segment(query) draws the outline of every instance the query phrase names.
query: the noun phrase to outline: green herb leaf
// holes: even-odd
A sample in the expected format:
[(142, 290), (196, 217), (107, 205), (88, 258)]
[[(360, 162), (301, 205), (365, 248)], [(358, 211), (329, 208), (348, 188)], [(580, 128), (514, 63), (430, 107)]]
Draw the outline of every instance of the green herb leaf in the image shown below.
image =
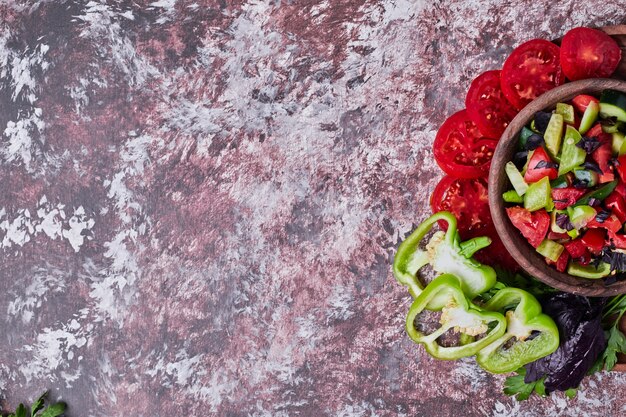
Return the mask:
[(45, 400), (48, 394), (48, 391), (46, 391), (32, 404), (31, 409), (31, 417), (35, 417), (36, 413), (42, 409), (43, 409)]
[(510, 396), (515, 395), (518, 401), (523, 401), (529, 398), (533, 393), (533, 392), (541, 396), (546, 396), (544, 381), (545, 377), (531, 383), (525, 383), (524, 378), (526, 373), (526, 369), (522, 367), (516, 371), (517, 375), (510, 376), (506, 378), (503, 391), (505, 394)]
[(577, 388), (571, 388), (567, 390), (566, 389), (565, 394), (569, 399), (574, 398), (577, 394)]
[(63, 402), (59, 402), (48, 407), (38, 416), (41, 417), (55, 417), (59, 416), (64, 413), (64, 412), (66, 408), (66, 404)]
[(605, 368), (608, 371), (612, 370), (617, 362), (617, 353), (626, 353), (626, 337), (619, 329), (615, 323), (606, 333), (607, 341), (607, 347), (592, 368), (590, 373), (598, 372)]
[(26, 409), (24, 405), (25, 404), (20, 403), (15, 412), (16, 417), (26, 417)]

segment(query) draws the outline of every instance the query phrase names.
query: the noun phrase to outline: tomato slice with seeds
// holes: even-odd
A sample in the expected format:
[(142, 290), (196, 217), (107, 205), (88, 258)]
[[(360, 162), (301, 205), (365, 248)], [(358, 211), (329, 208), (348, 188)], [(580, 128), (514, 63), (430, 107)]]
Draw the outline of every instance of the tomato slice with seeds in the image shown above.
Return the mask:
[(506, 98), (502, 92), (500, 80), (501, 70), (492, 70), (483, 73), (473, 80), (466, 96), (465, 104), (468, 115), (485, 137), (499, 139), (502, 134), (510, 122), (516, 116), (517, 111)]
[(434, 142), (434, 155), (437, 163), (446, 174), (459, 178), (475, 178), (487, 175), (497, 141), (483, 137), (474, 123), (468, 116), (466, 110), (461, 110), (448, 118), (439, 129)]
[(533, 247), (537, 248), (545, 238), (550, 226), (550, 215), (543, 209), (533, 212), (532, 213), (524, 208), (515, 206), (513, 207), (506, 208), (507, 215), (512, 223), (528, 241)]
[(561, 42), (560, 55), (560, 59), (563, 71), (565, 75), (568, 79), (573, 81), (582, 79), (598, 77), (601, 78), (609, 77), (616, 69), (621, 59), (621, 50), (616, 41), (607, 34), (599, 30), (585, 27), (578, 27), (572, 29), (566, 33)]
[[(444, 176), (437, 185), (431, 197), (431, 206), (434, 213), (441, 211), (449, 211), (457, 218), (459, 234), (463, 240), (479, 235), (473, 235), (474, 231), (484, 229), (491, 225), (492, 221), (488, 201), (487, 181), (483, 178), (465, 179), (461, 179), (448, 176)], [(447, 228), (446, 222), (439, 222), (443, 229)]]
[(563, 83), (565, 78), (560, 65), (560, 48), (551, 42), (541, 39), (534, 39), (524, 43), (514, 50), (504, 63), (501, 75), (501, 85), (504, 95), (513, 106), (520, 110), (531, 101), (545, 92)]

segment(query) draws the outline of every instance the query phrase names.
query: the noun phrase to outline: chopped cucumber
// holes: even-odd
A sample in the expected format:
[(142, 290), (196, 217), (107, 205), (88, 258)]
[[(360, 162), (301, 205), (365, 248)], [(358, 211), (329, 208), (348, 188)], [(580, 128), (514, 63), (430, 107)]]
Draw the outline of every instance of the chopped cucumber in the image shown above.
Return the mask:
[(502, 196), (505, 202), (512, 203), (522, 203), (524, 202), (524, 198), (515, 191), (517, 190), (510, 190), (506, 192), (502, 194)]
[(531, 130), (525, 126), (524, 126), (521, 131), (519, 137), (519, 145), (520, 149), (525, 149), (528, 138), (534, 134), (536, 133)]
[(533, 151), (528, 151), (526, 162), (520, 172), (523, 178), (528, 168), (529, 163), (535, 151), (536, 150), (531, 150)]
[(567, 234), (571, 237), (569, 238), (576, 239), (580, 234), (580, 233), (577, 229), (573, 229), (569, 231), (567, 231)]
[(566, 175), (563, 175), (549, 182), (552, 189), (557, 188), (565, 188), (569, 186), (569, 183)]
[(551, 230), (556, 233), (565, 233), (568, 231), (567, 230), (560, 227), (556, 222), (556, 215), (559, 214), (564, 214), (568, 213), (564, 210), (555, 210), (551, 212)]
[(597, 102), (591, 101), (583, 114), (579, 128), (579, 133), (584, 134), (592, 127), (598, 116), (600, 109), (600, 107)]
[(551, 195), (551, 189), (548, 176), (530, 185), (524, 196), (524, 207), (531, 212), (544, 208), (548, 211), (550, 211), (555, 207)]
[(538, 253), (556, 263), (564, 250), (564, 246), (548, 239), (546, 239), (535, 249)]
[(598, 200), (603, 200), (611, 194), (616, 187), (618, 182), (619, 181), (615, 180), (614, 181), (607, 183), (595, 190), (589, 192), (582, 196), (573, 206), (585, 205), (589, 204), (591, 198)]
[(613, 124), (603, 124), (602, 127), (602, 131), (605, 133), (614, 133), (620, 131), (623, 127), (625, 122), (617, 121)]
[(570, 264), (567, 270), (568, 274), (584, 278), (595, 279), (602, 278), (609, 275), (611, 271), (611, 267), (609, 263), (601, 262), (597, 267), (592, 265), (583, 266), (577, 263), (570, 263)]
[(612, 151), (614, 154), (618, 154), (620, 156), (626, 154), (626, 149), (625, 136), (623, 133), (619, 132), (613, 132), (612, 135)]
[(557, 103), (556, 106), (556, 113), (561, 114), (563, 117), (565, 123), (574, 123), (575, 121), (574, 113), (574, 109), (572, 105), (567, 104), (563, 103)]
[(579, 184), (584, 184), (588, 189), (598, 184), (599, 179), (599, 175), (593, 171), (579, 168), (572, 170), (572, 172), (576, 180), (577, 180)]
[(570, 171), (576, 167), (584, 163), (587, 155), (585, 150), (575, 145), (583, 138), (574, 127), (567, 125), (563, 142), (560, 165), (559, 163), (558, 176), (562, 175)]
[(597, 213), (593, 207), (586, 205), (581, 205), (573, 207), (568, 207), (567, 210), (571, 223), (575, 229), (579, 230), (584, 227), (592, 220), (595, 218)]
[(528, 184), (525, 182), (523, 177), (512, 162), (508, 161), (505, 166), (505, 170), (508, 177), (516, 192), (521, 196), (525, 194), (528, 189)]
[(563, 132), (564, 120), (561, 114), (554, 113), (551, 117), (545, 132), (544, 137), (545, 142), (547, 150), (553, 159), (558, 160), (559, 150), (560, 150)]
[(612, 90), (604, 90), (601, 95), (600, 100), (600, 116), (604, 118), (616, 117), (618, 121), (626, 122), (626, 95), (620, 91)]

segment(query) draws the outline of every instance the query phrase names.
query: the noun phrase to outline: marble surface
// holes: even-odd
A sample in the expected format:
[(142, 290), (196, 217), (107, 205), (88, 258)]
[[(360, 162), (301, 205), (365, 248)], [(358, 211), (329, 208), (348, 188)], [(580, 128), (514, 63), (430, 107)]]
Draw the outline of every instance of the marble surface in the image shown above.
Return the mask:
[(216, 0), (94, 1), (0, 2), (0, 306), (1, 310), (0, 395), (5, 410), (46, 390), (70, 403), (70, 416), (500, 416), (617, 416), (626, 414), (625, 374), (603, 373), (585, 380), (578, 396), (571, 401), (561, 395), (519, 403), (501, 393), (503, 378), (482, 372), (473, 361), (435, 362), (409, 340), (402, 328), (410, 297), (393, 279), (389, 267), (399, 240), (429, 214), (428, 197), (442, 174), (434, 164), (431, 147), (437, 128), (449, 114), (461, 109), (470, 80), (484, 70), (499, 68), (512, 47), (532, 37), (556, 38), (575, 25), (624, 24), (624, 1), (520, 1), (509, 7), (498, 1), (331, 0), (327, 1)]

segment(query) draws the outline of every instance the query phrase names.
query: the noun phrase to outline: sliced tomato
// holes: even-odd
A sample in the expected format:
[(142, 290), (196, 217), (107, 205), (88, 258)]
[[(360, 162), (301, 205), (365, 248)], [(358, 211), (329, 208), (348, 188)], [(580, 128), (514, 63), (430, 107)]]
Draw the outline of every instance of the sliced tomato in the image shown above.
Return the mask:
[(487, 175), (491, 161), (497, 142), (492, 139), (484, 138), (465, 110), (461, 110), (448, 118), (439, 129), (434, 142), (434, 155), (437, 163), (446, 174), (459, 178), (475, 178)]
[(604, 134), (602, 127), (600, 123), (596, 123), (586, 134), (587, 137), (599, 137)]
[(554, 262), (548, 258), (545, 258), (547, 263), (550, 265), (555, 265), (555, 268), (560, 272), (565, 272), (566, 269), (569, 261), (569, 255), (567, 251), (563, 251), (563, 252), (558, 259), (557, 262)]
[(513, 106), (520, 110), (531, 101), (547, 91), (562, 84), (565, 78), (560, 65), (560, 48), (553, 43), (542, 39), (535, 39), (524, 43), (515, 49), (506, 60), (503, 66), (501, 76), (501, 87), (505, 96)]
[(564, 188), (553, 188), (551, 191), (552, 198), (556, 209), (562, 210), (569, 206), (573, 205), (580, 198), (585, 194), (586, 190), (573, 187), (568, 187)]
[(547, 239), (555, 241), (569, 240), (570, 238), (568, 234), (566, 233), (562, 233), (554, 232), (550, 229), (547, 235)]
[(616, 247), (614, 248), (622, 249), (626, 249), (626, 235), (614, 233), (609, 231), (608, 234), (607, 243), (610, 243), (608, 244)]
[(608, 209), (619, 219), (621, 223), (626, 223), (626, 202), (621, 194), (617, 191), (613, 191), (604, 201), (604, 206)]
[(598, 99), (594, 97), (589, 95), (582, 94), (577, 96), (572, 99), (572, 104), (575, 109), (581, 114), (585, 114), (584, 113), (590, 102), (600, 103)]
[(605, 241), (606, 231), (603, 229), (590, 229), (582, 236), (581, 240), (592, 254), (597, 255), (600, 253), (605, 245)]
[[(597, 163), (602, 172), (599, 176), (599, 183), (604, 183), (613, 181), (614, 179), (613, 167), (610, 162), (612, 155), (612, 135), (603, 132), (599, 133), (596, 132), (596, 126), (601, 126), (598, 124), (589, 131), (588, 137), (595, 137), (599, 140), (601, 144), (591, 155), (592, 159)], [(594, 130), (593, 135), (591, 134), (591, 130)]]
[[(625, 200), (626, 202), (626, 184), (621, 180), (621, 176), (620, 174), (620, 179), (615, 189), (615, 192), (619, 193)], [(617, 169), (618, 171), (618, 175), (619, 173), (619, 169)]]
[(587, 223), (586, 227), (591, 228), (601, 228), (605, 229), (609, 231), (616, 232), (622, 228), (622, 224), (619, 220), (616, 215), (612, 214), (606, 219), (602, 222), (597, 221), (595, 218)]
[(589, 253), (586, 245), (580, 237), (569, 242), (564, 243), (565, 249), (574, 259), (583, 257)]
[(501, 70), (491, 70), (483, 73), (473, 80), (466, 96), (465, 104), (468, 115), (476, 125), (481, 133), (486, 137), (498, 140), (510, 122), (517, 114), (517, 110), (511, 105), (502, 92), (500, 78)]
[(513, 225), (517, 228), (533, 247), (538, 247), (544, 239), (550, 226), (550, 215), (543, 209), (533, 212), (532, 213), (521, 207), (511, 207), (506, 208), (507, 214)]
[(527, 170), (524, 176), (524, 180), (528, 183), (536, 182), (542, 179), (543, 177), (548, 176), (550, 180), (556, 179), (558, 175), (557, 167), (543, 168), (540, 166), (543, 164), (554, 164), (542, 146), (538, 147), (533, 153), (528, 164)]
[(572, 81), (589, 78), (605, 78), (610, 76), (616, 69), (621, 59), (621, 50), (617, 42), (608, 35), (600, 30), (584, 27), (577, 27), (567, 32), (564, 36), (561, 42), (560, 55), (561, 66), (566, 77)]
[[(483, 230), (491, 226), (492, 222), (488, 201), (487, 181), (483, 178), (469, 179), (459, 179), (448, 176), (444, 176), (437, 185), (431, 197), (431, 206), (434, 213), (443, 210), (451, 212), (457, 219), (458, 223), (458, 229), (462, 239), (465, 240), (469, 238), (475, 230)], [(446, 222), (440, 222), (440, 226), (445, 229), (448, 228)]]

